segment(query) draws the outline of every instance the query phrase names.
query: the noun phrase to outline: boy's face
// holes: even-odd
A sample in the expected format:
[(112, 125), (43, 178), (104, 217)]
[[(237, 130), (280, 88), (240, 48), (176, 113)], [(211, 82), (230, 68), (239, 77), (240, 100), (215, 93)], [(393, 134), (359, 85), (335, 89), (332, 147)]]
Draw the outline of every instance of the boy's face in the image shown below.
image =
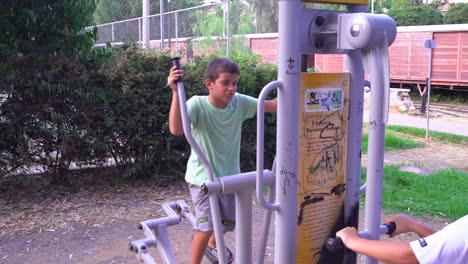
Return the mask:
[(209, 79), (205, 80), (205, 85), (209, 91), (209, 100), (211, 104), (217, 108), (224, 109), (232, 99), (236, 93), (239, 76), (238, 74), (225, 73), (221, 73), (217, 79), (214, 82)]

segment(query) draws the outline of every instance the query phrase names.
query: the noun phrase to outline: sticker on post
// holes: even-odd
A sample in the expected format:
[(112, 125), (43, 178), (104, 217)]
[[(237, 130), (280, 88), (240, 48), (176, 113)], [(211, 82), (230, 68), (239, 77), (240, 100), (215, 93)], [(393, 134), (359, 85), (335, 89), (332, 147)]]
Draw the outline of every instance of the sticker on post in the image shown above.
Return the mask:
[(305, 101), (305, 112), (319, 112), (334, 111), (342, 109), (344, 100), (343, 95), (343, 88), (322, 88), (320, 89), (307, 89), (305, 95), (306, 96)]

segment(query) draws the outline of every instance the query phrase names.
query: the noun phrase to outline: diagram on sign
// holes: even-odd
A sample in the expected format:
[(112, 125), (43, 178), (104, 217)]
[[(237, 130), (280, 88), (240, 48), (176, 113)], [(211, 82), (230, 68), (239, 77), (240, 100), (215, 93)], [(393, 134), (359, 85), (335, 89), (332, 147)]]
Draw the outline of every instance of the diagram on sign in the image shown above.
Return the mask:
[(305, 99), (305, 106), (304, 108), (306, 112), (313, 112), (334, 111), (339, 110), (343, 108), (343, 101), (344, 103), (343, 94), (343, 88), (328, 88), (324, 89), (321, 89), (307, 89), (305, 94), (306, 98)]
[(336, 181), (342, 174), (344, 165), (342, 159), (343, 148), (342, 141), (344, 134), (342, 127), (343, 117), (340, 111), (334, 111), (312, 116), (303, 117), (303, 129), (302, 134), (305, 140), (303, 142), (303, 151), (302, 172), (303, 178), (302, 182), (305, 190), (311, 190), (328, 186)]

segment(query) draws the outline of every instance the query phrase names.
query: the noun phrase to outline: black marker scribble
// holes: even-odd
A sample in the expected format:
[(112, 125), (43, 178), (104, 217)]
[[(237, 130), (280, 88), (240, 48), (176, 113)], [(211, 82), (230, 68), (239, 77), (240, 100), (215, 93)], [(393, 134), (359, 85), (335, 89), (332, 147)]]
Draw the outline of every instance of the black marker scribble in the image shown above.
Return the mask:
[[(334, 172), (333, 171), (332, 165), (330, 161), (332, 158), (329, 156), (328, 151), (325, 151), (325, 157), (322, 153), (322, 156), (320, 160), (316, 165), (317, 166), (309, 168), (309, 174), (313, 174), (315, 172), (321, 167), (322, 167), (329, 170), (330, 173)], [(336, 164), (336, 158), (334, 161), (334, 164)], [(322, 164), (323, 163), (325, 164)]]
[(309, 195), (304, 196), (304, 200), (300, 205), (300, 209), (299, 211), (297, 225), (301, 225), (303, 221), (303, 218), (305, 207), (311, 204), (317, 203), (323, 201), (325, 196), (337, 196), (338, 198), (344, 193), (345, 189), (345, 184), (336, 184), (330, 191), (330, 193), (317, 193)]
[(300, 206), (300, 209), (298, 217), (297, 225), (301, 225), (303, 221), (303, 217), (304, 209), (307, 205), (313, 204), (324, 200), (324, 195), (328, 195), (329, 194), (324, 194), (312, 198), (310, 195), (305, 196), (303, 201)]

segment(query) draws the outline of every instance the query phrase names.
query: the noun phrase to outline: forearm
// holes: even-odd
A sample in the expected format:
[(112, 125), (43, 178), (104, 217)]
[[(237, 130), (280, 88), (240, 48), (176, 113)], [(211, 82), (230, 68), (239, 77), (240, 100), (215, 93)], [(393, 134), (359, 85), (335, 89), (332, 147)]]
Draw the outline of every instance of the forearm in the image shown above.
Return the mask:
[(269, 100), (265, 101), (265, 112), (274, 113), (278, 112), (277, 111), (277, 98), (276, 98), (272, 100)]
[(410, 227), (412, 231), (419, 235), (421, 237), (426, 237), (435, 233), (435, 231), (421, 222), (416, 222), (412, 223)]
[(177, 92), (173, 92), (172, 100), (171, 105), (169, 116), (169, 129), (172, 135), (182, 135), (183, 133), (183, 127), (181, 114), (179, 101), (179, 97)]
[(382, 262), (390, 264), (406, 264), (419, 263), (413, 252), (411, 248), (409, 243), (405, 242), (399, 242), (381, 241), (371, 240), (363, 238), (357, 238), (349, 242), (347, 246), (350, 249), (360, 254), (368, 256)]

